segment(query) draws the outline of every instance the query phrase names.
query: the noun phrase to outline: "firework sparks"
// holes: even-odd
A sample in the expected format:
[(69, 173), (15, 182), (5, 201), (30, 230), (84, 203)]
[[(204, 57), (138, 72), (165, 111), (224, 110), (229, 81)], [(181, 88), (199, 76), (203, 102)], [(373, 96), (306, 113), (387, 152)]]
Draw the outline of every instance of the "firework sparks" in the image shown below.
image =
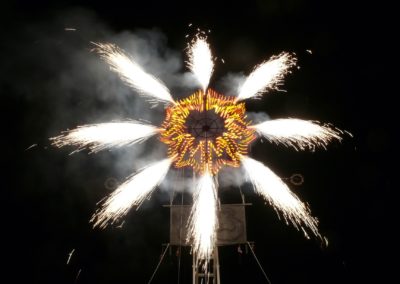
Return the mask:
[(218, 225), (217, 216), (217, 196), (216, 185), (214, 180), (210, 173), (207, 170), (200, 178), (196, 184), (195, 191), (193, 196), (194, 202), (189, 220), (189, 233), (188, 237), (189, 241), (192, 241), (192, 247), (198, 261), (203, 260), (206, 264), (211, 256), (215, 245), (216, 229)]
[(51, 139), (53, 145), (60, 147), (68, 145), (78, 146), (77, 151), (87, 148), (92, 152), (112, 148), (132, 145), (158, 134), (160, 141), (168, 146), (168, 158), (144, 168), (131, 176), (121, 185), (102, 203), (100, 208), (93, 216), (91, 221), (95, 226), (103, 228), (115, 222), (125, 215), (134, 206), (139, 206), (148, 197), (164, 178), (171, 165), (177, 168), (190, 167), (201, 177), (197, 181), (193, 195), (193, 205), (189, 220), (187, 239), (190, 243), (198, 261), (208, 262), (216, 245), (217, 213), (217, 186), (215, 177), (222, 166), (239, 167), (242, 162), (257, 195), (261, 195), (289, 223), (302, 230), (306, 236), (308, 231), (321, 238), (318, 229), (318, 220), (311, 215), (309, 208), (292, 193), (285, 183), (267, 167), (261, 163), (247, 156), (249, 146), (256, 137), (256, 133), (274, 143), (301, 150), (312, 149), (319, 147), (325, 148), (331, 140), (341, 140), (342, 131), (332, 127), (298, 119), (280, 119), (268, 121), (252, 126), (246, 117), (245, 103), (241, 100), (260, 97), (262, 93), (272, 89), (278, 90), (283, 78), (296, 63), (294, 55), (284, 52), (257, 66), (242, 85), (236, 98), (226, 97), (208, 88), (215, 63), (205, 36), (199, 32), (188, 48), (188, 67), (199, 82), (202, 89), (187, 97), (176, 102), (172, 98), (168, 89), (156, 78), (146, 72), (120, 49), (112, 44), (95, 43), (96, 50), (113, 71), (129, 86), (153, 100), (171, 103), (166, 109), (165, 119), (160, 128), (134, 121), (84, 125)]
[(186, 167), (192, 167), (196, 172), (201, 173), (209, 169), (212, 174), (217, 174), (221, 167), (225, 166), (240, 167), (240, 156), (247, 154), (249, 144), (256, 138), (254, 129), (248, 128), (249, 123), (245, 118), (245, 108), (244, 103), (235, 103), (234, 98), (222, 96), (210, 89), (206, 93), (199, 91), (185, 99), (179, 101), (173, 106), (167, 109), (167, 114), (162, 126), (161, 137), (161, 141), (168, 145), (168, 155), (177, 157), (174, 164), (177, 168)]
[(194, 41), (189, 45), (188, 52), (189, 61), (188, 62), (188, 68), (192, 71), (196, 78), (199, 82), (204, 92), (205, 92), (208, 86), (214, 68), (214, 64), (210, 48), (205, 38), (199, 35), (198, 35)]
[(94, 227), (106, 227), (109, 222), (113, 223), (123, 217), (130, 210), (132, 206), (140, 206), (144, 200), (150, 196), (152, 192), (160, 183), (164, 178), (172, 162), (172, 158), (168, 158), (147, 167), (134, 174), (130, 177), (107, 198), (99, 211), (94, 214), (91, 220), (94, 224)]
[(306, 231), (303, 227), (303, 225), (310, 229), (314, 235), (321, 238), (321, 236), (318, 231), (318, 223), (317, 219), (311, 216), (309, 208), (303, 203), (299, 199), (295, 194), (291, 192), (287, 185), (274, 173), (267, 167), (260, 162), (248, 157), (243, 157), (242, 162), (256, 193), (262, 196), (277, 212), (282, 214), (287, 223), (290, 221), (297, 229), (301, 228), (307, 238), (309, 237)]
[(36, 144), (33, 144), (24, 150), (26, 151), (38, 146), (38, 144), (34, 143)]
[(93, 43), (98, 47), (94, 50), (98, 52), (103, 60), (108, 63), (111, 69), (118, 74), (123, 81), (142, 95), (151, 97), (150, 101), (155, 102), (162, 101), (170, 103), (175, 103), (168, 89), (160, 80), (144, 71), (133, 59), (129, 57), (118, 47), (112, 44)]
[(79, 148), (72, 153), (88, 148), (89, 148), (91, 152), (97, 152), (106, 149), (132, 145), (145, 140), (154, 135), (159, 131), (156, 127), (135, 121), (128, 121), (124, 122), (120, 122), (86, 125), (80, 126), (73, 130), (64, 132), (62, 135), (51, 138), (52, 144), (58, 147), (62, 147), (68, 145), (73, 145)]
[(341, 141), (342, 139), (340, 135), (344, 133), (341, 130), (332, 128), (327, 125), (320, 125), (316, 122), (297, 119), (276, 119), (263, 122), (259, 124), (251, 126), (250, 127), (255, 129), (260, 134), (271, 142), (278, 144), (282, 144), (288, 147), (292, 147), (297, 150), (314, 149), (319, 146), (325, 148), (330, 141), (335, 139)]
[(66, 264), (68, 265), (75, 250), (76, 249), (72, 249), (72, 251), (68, 254), (68, 258)]
[(263, 63), (255, 67), (254, 71), (248, 76), (246, 80), (243, 84), (240, 89), (239, 94), (236, 99), (237, 101), (246, 99), (251, 98), (255, 98), (261, 96), (265, 92), (270, 89), (278, 89), (279, 85), (281, 85), (284, 76), (288, 73), (290, 68), (296, 65), (296, 59), (293, 55), (284, 52), (277, 56), (272, 57), (270, 60)]

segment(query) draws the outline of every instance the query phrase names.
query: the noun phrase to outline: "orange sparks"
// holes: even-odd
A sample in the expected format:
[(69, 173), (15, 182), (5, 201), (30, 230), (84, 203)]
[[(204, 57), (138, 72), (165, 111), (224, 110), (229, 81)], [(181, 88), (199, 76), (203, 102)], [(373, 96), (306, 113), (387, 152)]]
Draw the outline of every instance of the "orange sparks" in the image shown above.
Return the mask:
[(168, 145), (168, 156), (175, 157), (174, 166), (178, 168), (187, 167), (192, 167), (195, 172), (204, 173), (208, 168), (213, 175), (217, 174), (221, 167), (225, 165), (235, 167), (239, 167), (241, 158), (247, 154), (249, 145), (256, 137), (254, 129), (248, 127), (250, 122), (246, 120), (245, 107), (244, 103), (240, 103), (236, 102), (234, 97), (227, 97), (209, 89), (205, 92), (200, 90), (190, 96), (179, 101), (174, 105), (166, 109), (166, 117), (162, 125), (161, 136), (160, 140)]

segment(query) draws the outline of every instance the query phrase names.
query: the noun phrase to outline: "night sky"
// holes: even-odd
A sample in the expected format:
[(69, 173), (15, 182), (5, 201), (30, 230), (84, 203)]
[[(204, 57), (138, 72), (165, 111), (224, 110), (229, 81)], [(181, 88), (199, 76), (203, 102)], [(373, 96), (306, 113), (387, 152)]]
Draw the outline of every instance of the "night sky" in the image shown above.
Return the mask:
[[(393, 283), (395, 264), (390, 259), (397, 241), (393, 231), (396, 225), (394, 199), (397, 182), (397, 168), (388, 162), (395, 162), (396, 134), (394, 96), (398, 93), (396, 80), (390, 79), (390, 66), (395, 54), (391, 41), (396, 34), (391, 9), (379, 1), (373, 4), (324, 1), (269, 0), (245, 1), (239, 5), (228, 2), (216, 4), (211, 1), (188, 2), (180, 4), (169, 1), (85, 1), (20, 1), (0, 5), (1, 37), (0, 86), (3, 134), (2, 201), (2, 242), (3, 283), (147, 283), (169, 238), (169, 210), (161, 205), (169, 203), (170, 194), (166, 188), (159, 189), (139, 210), (128, 214), (122, 227), (112, 226), (104, 230), (93, 229), (89, 221), (100, 200), (111, 192), (112, 188), (135, 170), (165, 155), (165, 149), (155, 138), (137, 146), (89, 155), (87, 151), (69, 155), (73, 148), (58, 149), (51, 146), (48, 138), (84, 123), (105, 122), (120, 118), (145, 119), (156, 124), (162, 121), (164, 109), (160, 106), (150, 110), (150, 105), (123, 84), (91, 50), (91, 41), (114, 42), (141, 58), (148, 71), (160, 77), (178, 98), (195, 91), (179, 81), (187, 70), (184, 65), (187, 34), (194, 35), (195, 29), (210, 30), (209, 41), (218, 60), (210, 85), (220, 92), (229, 91), (228, 75), (249, 74), (254, 66), (273, 55), (283, 51), (296, 52), (300, 68), (285, 77), (284, 92), (272, 91), (261, 100), (246, 101), (249, 112), (266, 113), (272, 118), (293, 117), (329, 122), (352, 133), (354, 137), (344, 136), (342, 143), (334, 142), (327, 149), (314, 152), (300, 152), (259, 141), (252, 145), (251, 156), (263, 162), (285, 179), (298, 172), (305, 178), (301, 186), (288, 185), (302, 200), (308, 202), (314, 216), (319, 217), (321, 233), (329, 239), (329, 247), (323, 247), (317, 239), (306, 240), (301, 232), (279, 220), (273, 209), (254, 193), (248, 183), (241, 186), (247, 201), (253, 204), (246, 209), (248, 240), (255, 242), (255, 252), (272, 283)], [(221, 283), (267, 283), (251, 254), (238, 254), (238, 246), (220, 248)], [(191, 257), (187, 248), (182, 249), (181, 259), (175, 246), (167, 254), (152, 283), (187, 283), (191, 283)], [(220, 191), (221, 203), (240, 203), (239, 189), (234, 186), (226, 186)], [(190, 203), (189, 195), (183, 194), (184, 203)], [(67, 265), (68, 254), (74, 249), (74, 253)], [(179, 193), (174, 202), (182, 201)]]

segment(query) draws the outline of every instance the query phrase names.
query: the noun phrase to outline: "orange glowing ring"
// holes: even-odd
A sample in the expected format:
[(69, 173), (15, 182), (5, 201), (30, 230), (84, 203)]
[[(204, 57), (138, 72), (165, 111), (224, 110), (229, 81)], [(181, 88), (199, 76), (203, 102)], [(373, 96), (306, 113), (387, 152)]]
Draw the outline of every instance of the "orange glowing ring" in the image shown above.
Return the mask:
[(246, 120), (245, 104), (236, 102), (234, 97), (226, 97), (210, 89), (206, 93), (202, 91), (198, 91), (188, 97), (178, 101), (173, 106), (166, 108), (166, 117), (162, 125), (160, 141), (168, 145), (168, 156), (174, 157), (174, 166), (178, 168), (187, 167), (192, 167), (195, 172), (201, 173), (208, 169), (214, 175), (218, 173), (222, 166), (226, 166), (239, 167), (241, 156), (247, 155), (249, 145), (256, 137), (255, 132), (252, 128), (248, 128), (250, 122)]

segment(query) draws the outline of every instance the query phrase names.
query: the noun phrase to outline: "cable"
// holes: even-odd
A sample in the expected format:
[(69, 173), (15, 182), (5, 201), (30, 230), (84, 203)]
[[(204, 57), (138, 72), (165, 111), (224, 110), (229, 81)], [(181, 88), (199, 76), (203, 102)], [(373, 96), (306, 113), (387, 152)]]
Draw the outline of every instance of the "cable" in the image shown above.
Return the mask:
[[(181, 195), (181, 199), (180, 216), (180, 221), (179, 238), (179, 250), (178, 267), (178, 279), (177, 284), (180, 284), (180, 275), (181, 263), (182, 245), (181, 246), (182, 240), (182, 235), (183, 217), (182, 211), (183, 209), (183, 204), (184, 192), (182, 192)], [(184, 172), (183, 173), (184, 175)]]
[(180, 210), (180, 219), (181, 217), (180, 223), (179, 240), (179, 245), (178, 250), (179, 254), (178, 261), (178, 279), (177, 284), (181, 283), (180, 282), (180, 277), (181, 259), (181, 255), (182, 253), (181, 248), (182, 248), (181, 244), (182, 240), (181, 241), (182, 233), (182, 228), (183, 218), (182, 214), (183, 204), (183, 192), (182, 194), (182, 202)]
[(269, 284), (271, 284), (271, 282), (265, 272), (261, 265), (261, 264), (258, 259), (253, 250), (249, 242), (247, 242), (248, 245), (258, 265)]
[(148, 284), (150, 284), (152, 281), (162, 261), (165, 255), (167, 250), (168, 250), (169, 246), (169, 245), (168, 243), (162, 255), (160, 260), (157, 265), (149, 281), (148, 280)]

